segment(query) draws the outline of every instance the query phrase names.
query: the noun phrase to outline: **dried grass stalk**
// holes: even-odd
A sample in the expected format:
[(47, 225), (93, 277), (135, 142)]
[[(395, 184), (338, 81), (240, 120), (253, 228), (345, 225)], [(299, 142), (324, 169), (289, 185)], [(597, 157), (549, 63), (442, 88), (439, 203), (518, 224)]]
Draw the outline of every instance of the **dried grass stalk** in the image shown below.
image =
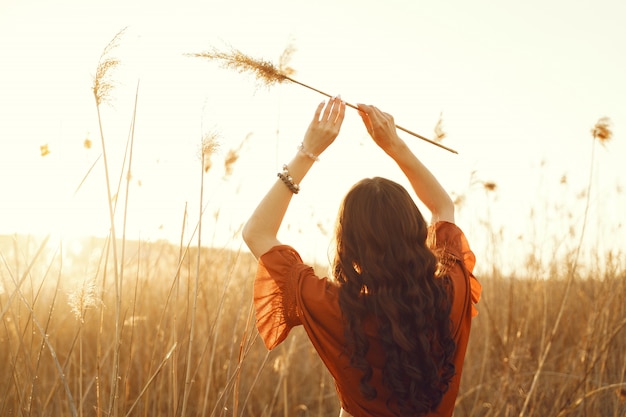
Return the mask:
[[(291, 77), (294, 71), (291, 67), (286, 66), (286, 62), (294, 51), (292, 47), (288, 47), (281, 56), (280, 65), (281, 66), (277, 67), (269, 61), (250, 57), (239, 50), (231, 47), (229, 51), (225, 52), (214, 48), (208, 51), (197, 53), (191, 53), (186, 55), (220, 62), (224, 68), (231, 69), (241, 73), (250, 73), (254, 74), (256, 78), (268, 87), (288, 81), (309, 89), (330, 98), (334, 96), (297, 80)], [(435, 141), (427, 138), (396, 124), (396, 128), (434, 145), (451, 152), (457, 154), (458, 152)], [(346, 102), (347, 106), (358, 110), (356, 105)]]

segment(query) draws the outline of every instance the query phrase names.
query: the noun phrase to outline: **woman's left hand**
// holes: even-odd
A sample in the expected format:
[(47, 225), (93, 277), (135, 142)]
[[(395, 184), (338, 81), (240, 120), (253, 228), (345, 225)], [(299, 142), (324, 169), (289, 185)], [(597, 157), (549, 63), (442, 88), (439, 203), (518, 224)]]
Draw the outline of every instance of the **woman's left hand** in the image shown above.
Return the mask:
[(311, 153), (318, 156), (335, 140), (338, 135), (344, 119), (346, 106), (339, 96), (336, 96), (327, 102), (322, 102), (316, 109), (314, 117), (309, 126), (305, 134), (303, 141), (303, 145), (306, 150)]

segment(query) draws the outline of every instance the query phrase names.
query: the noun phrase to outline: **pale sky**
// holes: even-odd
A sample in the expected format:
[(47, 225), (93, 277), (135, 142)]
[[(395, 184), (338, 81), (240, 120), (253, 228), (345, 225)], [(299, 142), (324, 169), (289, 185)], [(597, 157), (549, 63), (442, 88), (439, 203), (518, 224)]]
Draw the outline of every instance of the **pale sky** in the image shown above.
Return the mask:
[[(558, 242), (567, 241), (571, 226), (580, 229), (590, 162), (591, 128), (603, 115), (612, 119), (613, 140), (595, 149), (596, 164), (586, 242), (593, 249), (626, 248), (626, 171), (622, 165), (626, 154), (626, 3), (620, 0), (499, 2), (493, 1), (293, 1), (113, 2), (0, 0), (0, 234), (28, 233), (65, 235), (106, 234), (109, 226), (101, 159), (78, 192), (76, 188), (102, 151), (91, 85), (101, 51), (120, 29), (127, 28), (114, 55), (122, 61), (113, 74), (112, 104), (101, 109), (112, 179), (117, 181), (132, 114), (136, 85), (140, 82), (129, 206), (128, 238), (179, 240), (184, 206), (188, 203), (190, 229), (198, 219), (200, 167), (198, 152), (201, 137), (208, 132), (218, 132), (222, 148), (213, 156), (213, 166), (204, 177), (207, 208), (203, 226), (205, 244), (239, 247), (240, 236), (232, 237), (275, 178), (276, 171), (291, 158), (322, 95), (292, 84), (260, 88), (251, 76), (220, 68), (216, 63), (190, 58), (183, 54), (232, 45), (250, 56), (275, 62), (289, 43), (297, 49), (290, 62), (296, 79), (355, 103), (372, 103), (394, 115), (398, 124), (431, 138), (440, 113), (447, 136), (443, 143), (460, 152), (454, 155), (407, 135), (401, 134), (452, 194), (466, 196), (456, 215), (478, 254), (489, 263), (506, 264), (540, 247), (549, 258)], [(397, 168), (370, 142), (357, 114), (349, 109), (342, 133), (302, 184), (303, 191), (295, 198), (281, 239), (299, 249), (310, 260), (325, 261), (331, 231), (339, 201), (352, 183), (365, 176), (383, 175), (407, 185)], [(228, 151), (243, 144), (233, 174), (224, 178), (223, 161)], [(503, 237), (493, 260), (485, 222)], [(496, 182), (496, 192), (484, 193), (480, 181)], [(46, 144), (51, 154), (42, 157), (40, 147)], [(94, 143), (89, 150), (83, 146), (86, 137)]]

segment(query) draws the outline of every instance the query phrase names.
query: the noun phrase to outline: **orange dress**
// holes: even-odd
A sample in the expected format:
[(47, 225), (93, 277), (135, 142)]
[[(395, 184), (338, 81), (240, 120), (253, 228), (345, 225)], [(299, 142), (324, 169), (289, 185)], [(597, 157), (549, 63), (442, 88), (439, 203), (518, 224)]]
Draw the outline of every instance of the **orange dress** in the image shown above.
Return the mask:
[[(335, 380), (336, 389), (342, 408), (354, 417), (370, 417), (395, 416), (387, 407), (385, 401), (389, 394), (382, 381), (385, 353), (377, 337), (376, 331), (366, 330), (371, 343), (367, 358), (372, 367), (373, 375), (370, 384), (377, 390), (378, 396), (375, 400), (366, 400), (359, 391), (360, 371), (349, 366), (349, 358), (345, 353), (345, 338), (338, 298), (339, 287), (333, 280), (316, 276), (312, 268), (303, 263), (298, 253), (291, 246), (281, 245), (272, 248), (260, 258), (254, 286), (254, 299), (258, 330), (268, 349), (272, 349), (282, 342), (294, 326), (303, 325), (315, 349)], [(446, 262), (453, 289), (453, 301), (451, 313), (452, 333), (457, 346), (454, 358), (456, 373), (438, 409), (428, 416), (452, 416), (459, 387), (472, 319), (477, 313), (474, 305), (480, 298), (481, 286), (472, 273), (476, 260), (461, 229), (452, 223), (439, 222), (429, 228), (430, 237), (434, 247)]]

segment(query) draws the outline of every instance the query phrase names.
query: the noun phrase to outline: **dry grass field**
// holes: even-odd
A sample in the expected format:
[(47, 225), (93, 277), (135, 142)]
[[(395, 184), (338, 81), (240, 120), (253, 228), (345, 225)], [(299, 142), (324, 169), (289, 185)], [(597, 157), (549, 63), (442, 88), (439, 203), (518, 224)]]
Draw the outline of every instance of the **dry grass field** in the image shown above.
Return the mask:
[[(0, 377), (0, 416), (337, 416), (338, 406), (332, 381), (300, 328), (293, 332), (283, 345), (269, 353), (257, 336), (251, 305), (252, 281), (256, 265), (250, 254), (225, 250), (186, 248), (167, 243), (125, 242), (123, 264), (118, 268), (117, 289), (109, 241), (98, 239), (84, 240), (71, 254), (40, 239), (8, 236), (1, 241), (0, 291), (0, 359), (4, 369)], [(554, 268), (563, 272), (545, 281), (528, 277), (480, 276), (485, 291), (473, 329), (456, 416), (519, 416), (572, 416), (623, 416), (626, 411), (626, 271), (616, 265), (601, 276), (578, 276), (570, 282), (568, 268)], [(571, 285), (564, 302), (560, 325), (553, 331), (569, 281)]]

